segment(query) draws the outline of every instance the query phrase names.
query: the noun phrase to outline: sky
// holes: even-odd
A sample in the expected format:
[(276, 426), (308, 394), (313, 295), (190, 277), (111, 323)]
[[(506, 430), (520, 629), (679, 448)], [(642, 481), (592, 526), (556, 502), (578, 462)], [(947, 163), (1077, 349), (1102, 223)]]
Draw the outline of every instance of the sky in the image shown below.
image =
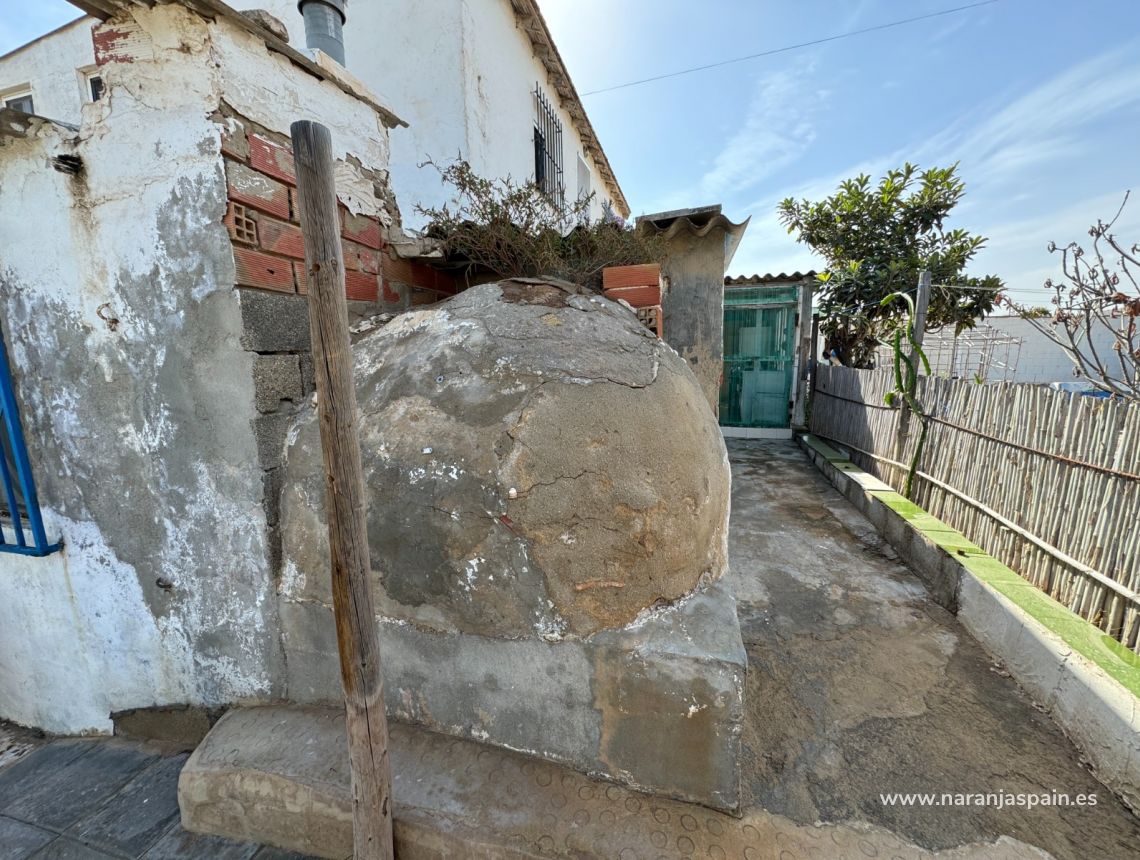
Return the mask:
[[(748, 274), (820, 268), (823, 262), (779, 224), (775, 206), (786, 197), (820, 199), (834, 192), (840, 181), (864, 172), (875, 178), (908, 160), (924, 168), (959, 163), (967, 194), (947, 223), (989, 237), (969, 273), (1000, 275), (1018, 301), (1045, 304), (1044, 279), (1059, 274), (1059, 262), (1046, 245), (1086, 239), (1089, 225), (1114, 216), (1128, 188), (1140, 198), (1140, 2), (1133, 0), (1002, 0), (989, 5), (907, 25), (582, 98), (635, 214), (717, 203), (732, 220), (752, 219), (729, 274)], [(539, 0), (558, 46), (580, 93), (964, 5), (971, 0), (634, 0)], [(1140, 199), (1136, 199), (1118, 222), (1118, 235), (1140, 243)]]
[[(1059, 274), (1059, 262), (1046, 245), (1086, 239), (1089, 224), (1114, 216), (1127, 189), (1137, 196), (1118, 221), (1117, 235), (1140, 243), (1140, 0), (1006, 0), (909, 24), (645, 84), (588, 95), (593, 90), (961, 6), (969, 0), (542, 0), (542, 9), (634, 214), (719, 203), (732, 220), (752, 219), (729, 273), (735, 275), (821, 268), (822, 261), (780, 226), (775, 207), (784, 197), (819, 199), (835, 191), (839, 182), (865, 171), (875, 178), (908, 160), (924, 168), (957, 163), (968, 193), (947, 224), (989, 237), (968, 273), (999, 275), (1019, 302), (1046, 304), (1045, 278)], [(0, 54), (76, 17), (75, 9), (63, 0), (0, 0)]]

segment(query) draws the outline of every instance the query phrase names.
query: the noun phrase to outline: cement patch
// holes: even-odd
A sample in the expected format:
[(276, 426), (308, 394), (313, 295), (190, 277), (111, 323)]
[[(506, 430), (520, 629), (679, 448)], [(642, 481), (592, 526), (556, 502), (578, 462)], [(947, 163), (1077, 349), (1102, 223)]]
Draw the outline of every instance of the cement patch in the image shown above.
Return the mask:
[[(739, 756), (746, 660), (731, 592), (723, 583), (714, 583), (677, 604), (649, 611), (631, 625), (581, 640), (500, 639), (469, 634), (426, 631), (407, 623), (378, 621), (388, 713), (393, 719), (523, 752), (661, 794), (733, 811), (739, 806)], [(288, 698), (313, 705), (338, 702), (341, 697), (332, 611), (319, 602), (280, 602), (288, 670)]]
[[(825, 857), (834, 860), (871, 857), (926, 858), (932, 855), (878, 828), (802, 826), (755, 809), (742, 819), (595, 781), (564, 768), (404, 726), (394, 726), (391, 743), (396, 849), (400, 860), (566, 858), (605, 860), (640, 858), (798, 858)], [(351, 808), (343, 718), (339, 711), (274, 707), (230, 711), (186, 764), (179, 780), (179, 800), (185, 829), (266, 843), (327, 858), (351, 856)], [(1040, 858), (1047, 856), (1019, 841), (1003, 837), (992, 843), (971, 845), (937, 855), (941, 858)]]

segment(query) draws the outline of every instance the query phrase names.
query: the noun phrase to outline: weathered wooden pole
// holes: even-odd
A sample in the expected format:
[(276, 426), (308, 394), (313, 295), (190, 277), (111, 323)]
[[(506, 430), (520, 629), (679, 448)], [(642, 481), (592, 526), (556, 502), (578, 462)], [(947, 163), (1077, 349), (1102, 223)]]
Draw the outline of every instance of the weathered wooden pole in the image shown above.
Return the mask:
[[(920, 273), (915, 304), (915, 314), (913, 324), (913, 332), (914, 340), (921, 346), (924, 342), (924, 336), (927, 313), (929, 305), (932, 283), (932, 276), (930, 270), (924, 270)], [(912, 347), (910, 353), (910, 358), (914, 363), (916, 375), (918, 374), (920, 363), (917, 350)]]
[[(917, 287), (912, 325), (914, 341), (920, 346), (923, 344), (927, 312), (929, 305), (932, 281), (931, 271), (925, 269), (920, 272)], [(907, 441), (910, 434), (910, 407), (905, 401), (901, 404), (896, 440), (896, 460), (904, 461)], [(917, 378), (921, 367), (921, 360), (918, 354), (918, 349), (908, 341), (907, 346), (908, 356)]]
[(345, 703), (353, 801), (354, 857), (358, 860), (391, 860), (394, 854), (388, 729), (384, 707), (380, 659), (373, 604), (361, 458), (357, 428), (357, 404), (353, 382), (343, 259), (330, 132), (317, 122), (299, 121), (291, 125), (308, 280), (308, 300), (319, 419), (325, 472), (333, 602)]

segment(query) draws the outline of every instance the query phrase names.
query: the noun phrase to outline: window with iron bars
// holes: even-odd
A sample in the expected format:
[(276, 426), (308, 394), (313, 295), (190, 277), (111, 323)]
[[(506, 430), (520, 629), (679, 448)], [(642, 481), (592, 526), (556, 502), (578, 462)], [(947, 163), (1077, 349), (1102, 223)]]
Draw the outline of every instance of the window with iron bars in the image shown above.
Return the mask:
[(534, 92), (536, 109), (534, 135), (535, 184), (551, 202), (560, 213), (565, 207), (565, 190), (563, 164), (563, 155), (562, 124), (553, 106), (542, 91), (540, 85), (536, 83)]

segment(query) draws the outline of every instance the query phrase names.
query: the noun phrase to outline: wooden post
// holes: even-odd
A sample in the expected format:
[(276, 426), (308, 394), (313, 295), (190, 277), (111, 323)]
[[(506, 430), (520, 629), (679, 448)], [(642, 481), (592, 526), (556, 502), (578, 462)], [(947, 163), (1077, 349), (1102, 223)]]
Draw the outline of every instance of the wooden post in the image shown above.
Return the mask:
[(319, 419), (325, 470), (333, 604), (345, 701), (353, 801), (354, 857), (358, 860), (391, 860), (394, 852), (388, 730), (384, 706), (379, 649), (374, 614), (361, 459), (357, 429), (357, 404), (353, 382), (343, 259), (330, 132), (320, 124), (302, 120), (291, 125), (308, 280), (308, 300)]
[[(920, 346), (924, 343), (924, 334), (928, 307), (930, 299), (932, 276), (930, 270), (924, 270), (920, 273), (915, 304), (914, 333), (914, 338)], [(916, 349), (912, 347), (910, 351), (910, 357), (915, 366), (917, 375), (920, 368), (920, 363)]]
[(797, 359), (798, 367), (792, 422), (793, 427), (801, 428), (806, 425), (807, 405), (809, 394), (809, 371), (814, 348), (814, 328), (812, 314), (813, 288), (811, 280), (806, 280), (799, 285), (798, 329)]
[[(930, 297), (932, 276), (930, 270), (921, 270), (918, 281), (913, 324), (913, 336), (919, 345), (923, 345), (925, 324)], [(899, 421), (896, 442), (895, 460), (906, 462), (908, 458), (905, 455), (907, 442), (910, 432), (910, 409), (904, 401), (900, 408)], [(916, 377), (921, 372), (921, 361), (914, 346), (910, 345), (908, 349), (908, 357), (912, 363)]]

